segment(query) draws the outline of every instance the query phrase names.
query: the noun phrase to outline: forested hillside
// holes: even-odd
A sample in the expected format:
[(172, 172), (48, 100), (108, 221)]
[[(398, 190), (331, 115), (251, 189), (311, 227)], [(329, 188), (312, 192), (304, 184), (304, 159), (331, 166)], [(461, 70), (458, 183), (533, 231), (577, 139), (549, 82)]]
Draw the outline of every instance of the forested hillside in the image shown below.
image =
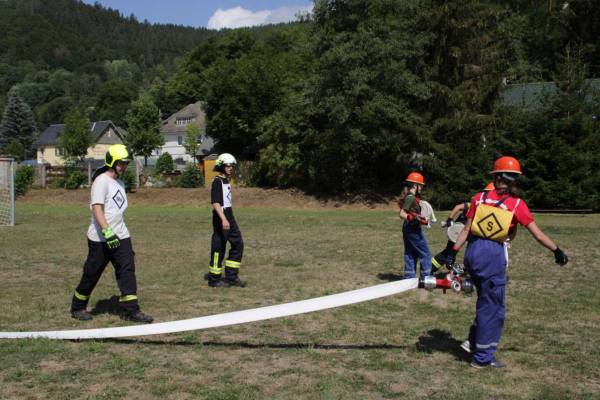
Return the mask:
[[(33, 109), (38, 128), (59, 119), (71, 107), (83, 107), (91, 118), (106, 118), (126, 126), (125, 113), (141, 92), (166, 114), (197, 100), (205, 100), (209, 133), (218, 140), (220, 148), (254, 162), (254, 182), (259, 185), (299, 188), (325, 194), (397, 192), (408, 170), (422, 170), (428, 181), (426, 196), (438, 207), (450, 207), (488, 183), (490, 166), (498, 155), (512, 155), (521, 160), (525, 174), (519, 183), (534, 208), (600, 208), (600, 103), (597, 87), (588, 80), (600, 77), (600, 8), (594, 0), (563, 1), (465, 0), (316, 0), (313, 14), (299, 22), (268, 27), (215, 32), (137, 23), (133, 18), (119, 18), (118, 13), (84, 5), (75, 1), (12, 0), (0, 4), (14, 14), (8, 19), (2, 11), (2, 24), (9, 24), (11, 34), (1, 39), (0, 89), (14, 97)], [(540, 97), (534, 109), (503, 104), (499, 95), (513, 83), (555, 82), (555, 94)], [(38, 13), (60, 3), (71, 11), (63, 13), (46, 11), (43, 18)], [(59, 25), (67, 15), (73, 22), (54, 31), (46, 25)], [(110, 20), (115, 28), (104, 38), (102, 32)]]
[(149, 88), (152, 83), (167, 78), (174, 70), (178, 59), (206, 39), (217, 34), (208, 30), (171, 25), (160, 25), (138, 22), (134, 16), (124, 17), (116, 10), (102, 8), (99, 4), (91, 6), (76, 0), (0, 0), (0, 99), (0, 111), (4, 108), (8, 91), (15, 85), (19, 96), (34, 110), (39, 130), (44, 129), (48, 124), (62, 122), (66, 110), (76, 105), (88, 109), (94, 119), (113, 119), (118, 123), (123, 123), (124, 114), (132, 99), (136, 98), (140, 89)]
[(105, 60), (125, 59), (136, 64), (143, 70), (158, 64), (171, 64), (175, 58), (197, 45), (210, 34), (209, 30), (170, 25), (155, 25), (147, 22), (139, 23), (134, 15), (124, 18), (118, 11), (104, 8), (97, 3), (94, 7), (78, 1), (68, 0), (9, 0), (0, 2), (0, 24), (3, 34), (0, 38), (0, 61), (4, 63), (17, 63), (28, 61), (40, 66), (45, 66), (51, 69), (59, 67), (74, 70)]

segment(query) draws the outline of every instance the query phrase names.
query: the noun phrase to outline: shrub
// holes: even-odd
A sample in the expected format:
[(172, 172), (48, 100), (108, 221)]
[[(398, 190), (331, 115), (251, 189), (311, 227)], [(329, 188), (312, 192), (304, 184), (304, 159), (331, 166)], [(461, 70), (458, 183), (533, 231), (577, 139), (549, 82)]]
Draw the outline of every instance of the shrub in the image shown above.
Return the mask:
[(254, 186), (258, 186), (260, 173), (259, 172), (258, 163), (250, 161), (239, 161), (236, 167), (235, 171), (237, 182), (241, 186), (251, 187)]
[(61, 189), (65, 187), (65, 179), (61, 178), (55, 178), (50, 181), (50, 187), (54, 189)]
[(4, 152), (8, 155), (12, 156), (16, 161), (21, 161), (25, 159), (26, 154), (26, 150), (25, 148), (18, 139), (14, 139), (5, 147)]
[(130, 192), (134, 191), (136, 187), (136, 183), (135, 168), (129, 168), (127, 169), (126, 169), (122, 177), (122, 179), (124, 183), (126, 192)]
[(82, 185), (86, 183), (88, 179), (86, 174), (85, 174), (80, 171), (72, 171), (68, 176), (64, 184), (65, 189), (67, 189), (72, 190), (77, 189)]
[(15, 195), (20, 196), (24, 195), (32, 184), (34, 179), (34, 168), (31, 166), (20, 166), (17, 170), (15, 176)]
[(179, 186), (186, 188), (195, 188), (204, 186), (204, 177), (201, 171), (193, 164), (188, 164), (182, 174), (179, 180)]
[(158, 159), (155, 166), (155, 174), (158, 175), (167, 172), (173, 171), (174, 169), (174, 165), (172, 157), (168, 152), (164, 152)]

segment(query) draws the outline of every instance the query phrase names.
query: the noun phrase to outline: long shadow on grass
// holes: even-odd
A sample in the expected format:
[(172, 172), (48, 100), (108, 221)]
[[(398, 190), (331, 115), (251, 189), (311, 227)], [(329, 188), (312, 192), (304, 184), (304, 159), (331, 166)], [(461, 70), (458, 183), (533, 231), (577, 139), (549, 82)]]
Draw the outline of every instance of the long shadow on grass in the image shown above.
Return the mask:
[(115, 295), (109, 297), (111, 298), (98, 300), (91, 312), (94, 315), (102, 314), (119, 315), (121, 314), (121, 309), (119, 303), (119, 297)]
[(174, 341), (125, 339), (115, 338), (111, 339), (102, 339), (97, 341), (124, 344), (133, 344), (135, 343), (147, 345), (193, 346), (238, 348), (251, 349), (269, 348), (272, 349), (309, 349), (332, 350), (375, 350), (398, 349), (407, 349), (413, 346), (405, 346), (389, 344), (330, 344), (308, 343), (262, 343), (236, 342), (223, 342), (207, 341), (207, 342), (188, 340), (180, 340)]
[(449, 332), (437, 329), (428, 330), (427, 335), (419, 337), (416, 347), (418, 351), (428, 353), (439, 352), (443, 352), (451, 354), (459, 361), (470, 361), (470, 356), (465, 351), (460, 348), (461, 341), (453, 338)]
[(380, 273), (376, 276), (381, 280), (385, 280), (391, 282), (401, 280), (403, 279), (403, 275), (391, 273)]

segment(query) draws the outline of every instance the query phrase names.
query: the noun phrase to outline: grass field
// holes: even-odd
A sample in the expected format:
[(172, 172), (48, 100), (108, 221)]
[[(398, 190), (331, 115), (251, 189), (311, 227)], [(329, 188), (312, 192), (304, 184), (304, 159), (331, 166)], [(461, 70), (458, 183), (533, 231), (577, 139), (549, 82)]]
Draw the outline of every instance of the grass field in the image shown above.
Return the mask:
[[(474, 370), (458, 347), (473, 317), (475, 297), (418, 290), (370, 302), (317, 313), (196, 332), (126, 339), (93, 341), (0, 340), (0, 399), (351, 399), (422, 398), (433, 399), (600, 399), (600, 296), (596, 261), (600, 259), (600, 216), (539, 215), (538, 224), (570, 255), (571, 263), (562, 268), (555, 265), (552, 255), (521, 230), (511, 250), (510, 281), (507, 292), (507, 321), (498, 357), (510, 366), (504, 371)], [(135, 250), (141, 307), (159, 322), (189, 318), (305, 299), (383, 283), (403, 273), (401, 225), (395, 211), (236, 209), (246, 246), (241, 275), (248, 283), (248, 288), (209, 289), (202, 278), (207, 266), (211, 228), (209, 208), (132, 206), (126, 215)], [(79, 279), (86, 250), (85, 233), (90, 214), (84, 205), (17, 204), (18, 226), (0, 228), (0, 331), (53, 330), (120, 326), (129, 324), (112, 314), (113, 296), (119, 295), (110, 265), (93, 293), (90, 305), (100, 312), (88, 323), (72, 320), (68, 312), (72, 292)], [(433, 253), (442, 249), (447, 238), (439, 225), (426, 232)]]

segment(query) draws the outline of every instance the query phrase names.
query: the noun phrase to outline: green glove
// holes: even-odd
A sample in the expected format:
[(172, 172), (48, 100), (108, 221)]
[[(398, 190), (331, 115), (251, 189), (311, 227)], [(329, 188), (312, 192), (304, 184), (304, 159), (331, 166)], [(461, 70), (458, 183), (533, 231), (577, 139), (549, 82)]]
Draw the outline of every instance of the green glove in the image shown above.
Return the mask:
[(106, 241), (108, 247), (113, 250), (119, 247), (120, 243), (119, 238), (115, 235), (110, 227), (106, 227), (108, 228), (102, 230), (102, 233)]

